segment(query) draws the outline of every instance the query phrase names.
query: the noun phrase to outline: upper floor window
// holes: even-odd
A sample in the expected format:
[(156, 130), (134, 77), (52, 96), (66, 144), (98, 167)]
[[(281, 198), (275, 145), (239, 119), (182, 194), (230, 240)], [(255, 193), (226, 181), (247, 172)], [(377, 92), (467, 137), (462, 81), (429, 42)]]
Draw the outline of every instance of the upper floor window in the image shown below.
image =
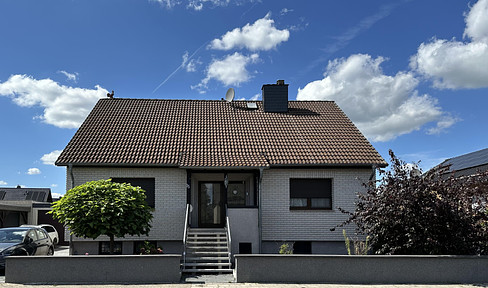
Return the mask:
[(324, 179), (302, 179), (296, 179), (292, 178), (290, 181), (290, 209), (295, 210), (320, 209), (332, 209), (332, 179), (328, 178)]

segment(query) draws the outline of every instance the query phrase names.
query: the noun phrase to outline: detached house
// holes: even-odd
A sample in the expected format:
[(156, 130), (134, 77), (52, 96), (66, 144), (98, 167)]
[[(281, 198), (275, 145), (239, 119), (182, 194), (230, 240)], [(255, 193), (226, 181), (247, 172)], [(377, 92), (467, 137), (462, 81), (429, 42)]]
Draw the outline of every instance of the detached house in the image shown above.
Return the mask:
[[(262, 101), (233, 101), (130, 99), (101, 99), (96, 105), (57, 160), (56, 165), (67, 167), (67, 189), (94, 180), (110, 178), (114, 181), (131, 183), (146, 189), (148, 203), (155, 209), (150, 237), (129, 237), (118, 240), (121, 253), (133, 254), (139, 240), (155, 241), (166, 252), (191, 253), (199, 250), (194, 240), (198, 238), (210, 240), (210, 234), (222, 232), (222, 238), (233, 253), (276, 253), (283, 242), (294, 242), (295, 253), (344, 253), (342, 231), (331, 232), (330, 229), (348, 218), (336, 208), (354, 209), (355, 194), (363, 189), (362, 183), (374, 177), (375, 167), (386, 166), (386, 162), (335, 103), (331, 101), (288, 101), (288, 85), (279, 80), (277, 84), (262, 85)], [(105, 250), (104, 237), (97, 241), (73, 238), (74, 253), (101, 253)], [(350, 235), (355, 229), (350, 227)]]

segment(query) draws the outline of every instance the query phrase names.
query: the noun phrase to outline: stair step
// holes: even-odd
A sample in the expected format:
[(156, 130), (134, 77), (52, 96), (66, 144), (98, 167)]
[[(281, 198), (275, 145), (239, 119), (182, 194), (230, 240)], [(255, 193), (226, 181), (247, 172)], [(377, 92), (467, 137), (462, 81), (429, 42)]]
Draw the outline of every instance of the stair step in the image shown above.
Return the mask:
[(198, 269), (183, 269), (183, 272), (195, 272), (206, 273), (204, 272), (213, 273), (233, 273), (233, 269), (201, 269), (196, 268)]
[(200, 245), (227, 245), (227, 241), (187, 241), (187, 245), (197, 244)]
[(220, 232), (222, 231), (226, 231), (226, 229), (224, 228), (190, 228), (187, 230), (192, 231), (216, 231)]
[(227, 239), (227, 237), (225, 236), (213, 236), (215, 237), (207, 236), (200, 236), (196, 237), (188, 236), (187, 239), (187, 241), (194, 240), (217, 240), (226, 241)]
[(217, 250), (228, 249), (228, 246), (226, 245), (203, 245), (189, 244), (191, 245), (187, 245), (187, 249), (202, 249)]
[(187, 251), (187, 255), (194, 255), (199, 257), (203, 255), (227, 255), (230, 253), (227, 251)]
[(221, 257), (215, 256), (217, 257), (208, 256), (205, 256), (201, 257), (186, 257), (186, 262), (197, 261), (229, 261), (229, 257)]
[(188, 233), (226, 233), (226, 230), (224, 229), (206, 229), (192, 228), (188, 230), (187, 229)]
[(204, 237), (221, 238), (226, 238), (226, 233), (188, 233), (188, 238), (199, 238)]
[(188, 267), (192, 267), (213, 266), (211, 267), (219, 266), (219, 268), (221, 268), (220, 266), (230, 266), (231, 264), (232, 263), (224, 262), (220, 263), (210, 262), (192, 262), (188, 263), (188, 262), (183, 266)]

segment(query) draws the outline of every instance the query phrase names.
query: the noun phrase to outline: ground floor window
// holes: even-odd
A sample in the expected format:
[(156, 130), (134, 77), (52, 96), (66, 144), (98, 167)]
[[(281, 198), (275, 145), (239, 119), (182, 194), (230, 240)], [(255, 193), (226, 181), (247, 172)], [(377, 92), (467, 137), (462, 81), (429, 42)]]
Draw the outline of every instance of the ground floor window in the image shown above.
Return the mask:
[(145, 192), (146, 197), (146, 201), (151, 208), (155, 208), (155, 178), (121, 178), (113, 177), (111, 182), (122, 183), (128, 183), (132, 186), (137, 187), (141, 187)]
[(332, 209), (332, 179), (328, 178), (324, 179), (295, 179), (293, 177), (290, 181), (290, 209), (295, 210)]
[(231, 181), (233, 182), (229, 182), (227, 190), (227, 203), (229, 207), (242, 207), (246, 206), (246, 189), (245, 182), (243, 181)]

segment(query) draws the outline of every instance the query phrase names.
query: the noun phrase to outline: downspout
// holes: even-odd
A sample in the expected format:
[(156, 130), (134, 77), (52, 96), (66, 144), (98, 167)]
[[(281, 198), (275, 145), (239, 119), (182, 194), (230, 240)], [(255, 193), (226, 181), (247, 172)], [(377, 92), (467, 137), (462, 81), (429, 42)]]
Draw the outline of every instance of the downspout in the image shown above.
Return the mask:
[(262, 192), (261, 194), (262, 179), (264, 167), (259, 167), (259, 171), (258, 188), (258, 219), (259, 239), (259, 253), (262, 253), (262, 210), (261, 212), (262, 206)]
[(74, 177), (72, 168), (73, 168), (72, 164), (69, 164), (68, 167), (68, 174), (70, 175), (71, 181), (71, 187), (70, 189), (74, 188)]
[(377, 165), (372, 165), (372, 172), (370, 178), (369, 176), (369, 181), (373, 180), (373, 178), (375, 178), (377, 167)]
[[(74, 188), (74, 179), (73, 168), (72, 164), (68, 164), (68, 171), (67, 171), (71, 179), (71, 188), (68, 189), (70, 189)], [(69, 243), (69, 254), (72, 255), (73, 255), (73, 249), (74, 251), (73, 242), (73, 238), (70, 230)]]

